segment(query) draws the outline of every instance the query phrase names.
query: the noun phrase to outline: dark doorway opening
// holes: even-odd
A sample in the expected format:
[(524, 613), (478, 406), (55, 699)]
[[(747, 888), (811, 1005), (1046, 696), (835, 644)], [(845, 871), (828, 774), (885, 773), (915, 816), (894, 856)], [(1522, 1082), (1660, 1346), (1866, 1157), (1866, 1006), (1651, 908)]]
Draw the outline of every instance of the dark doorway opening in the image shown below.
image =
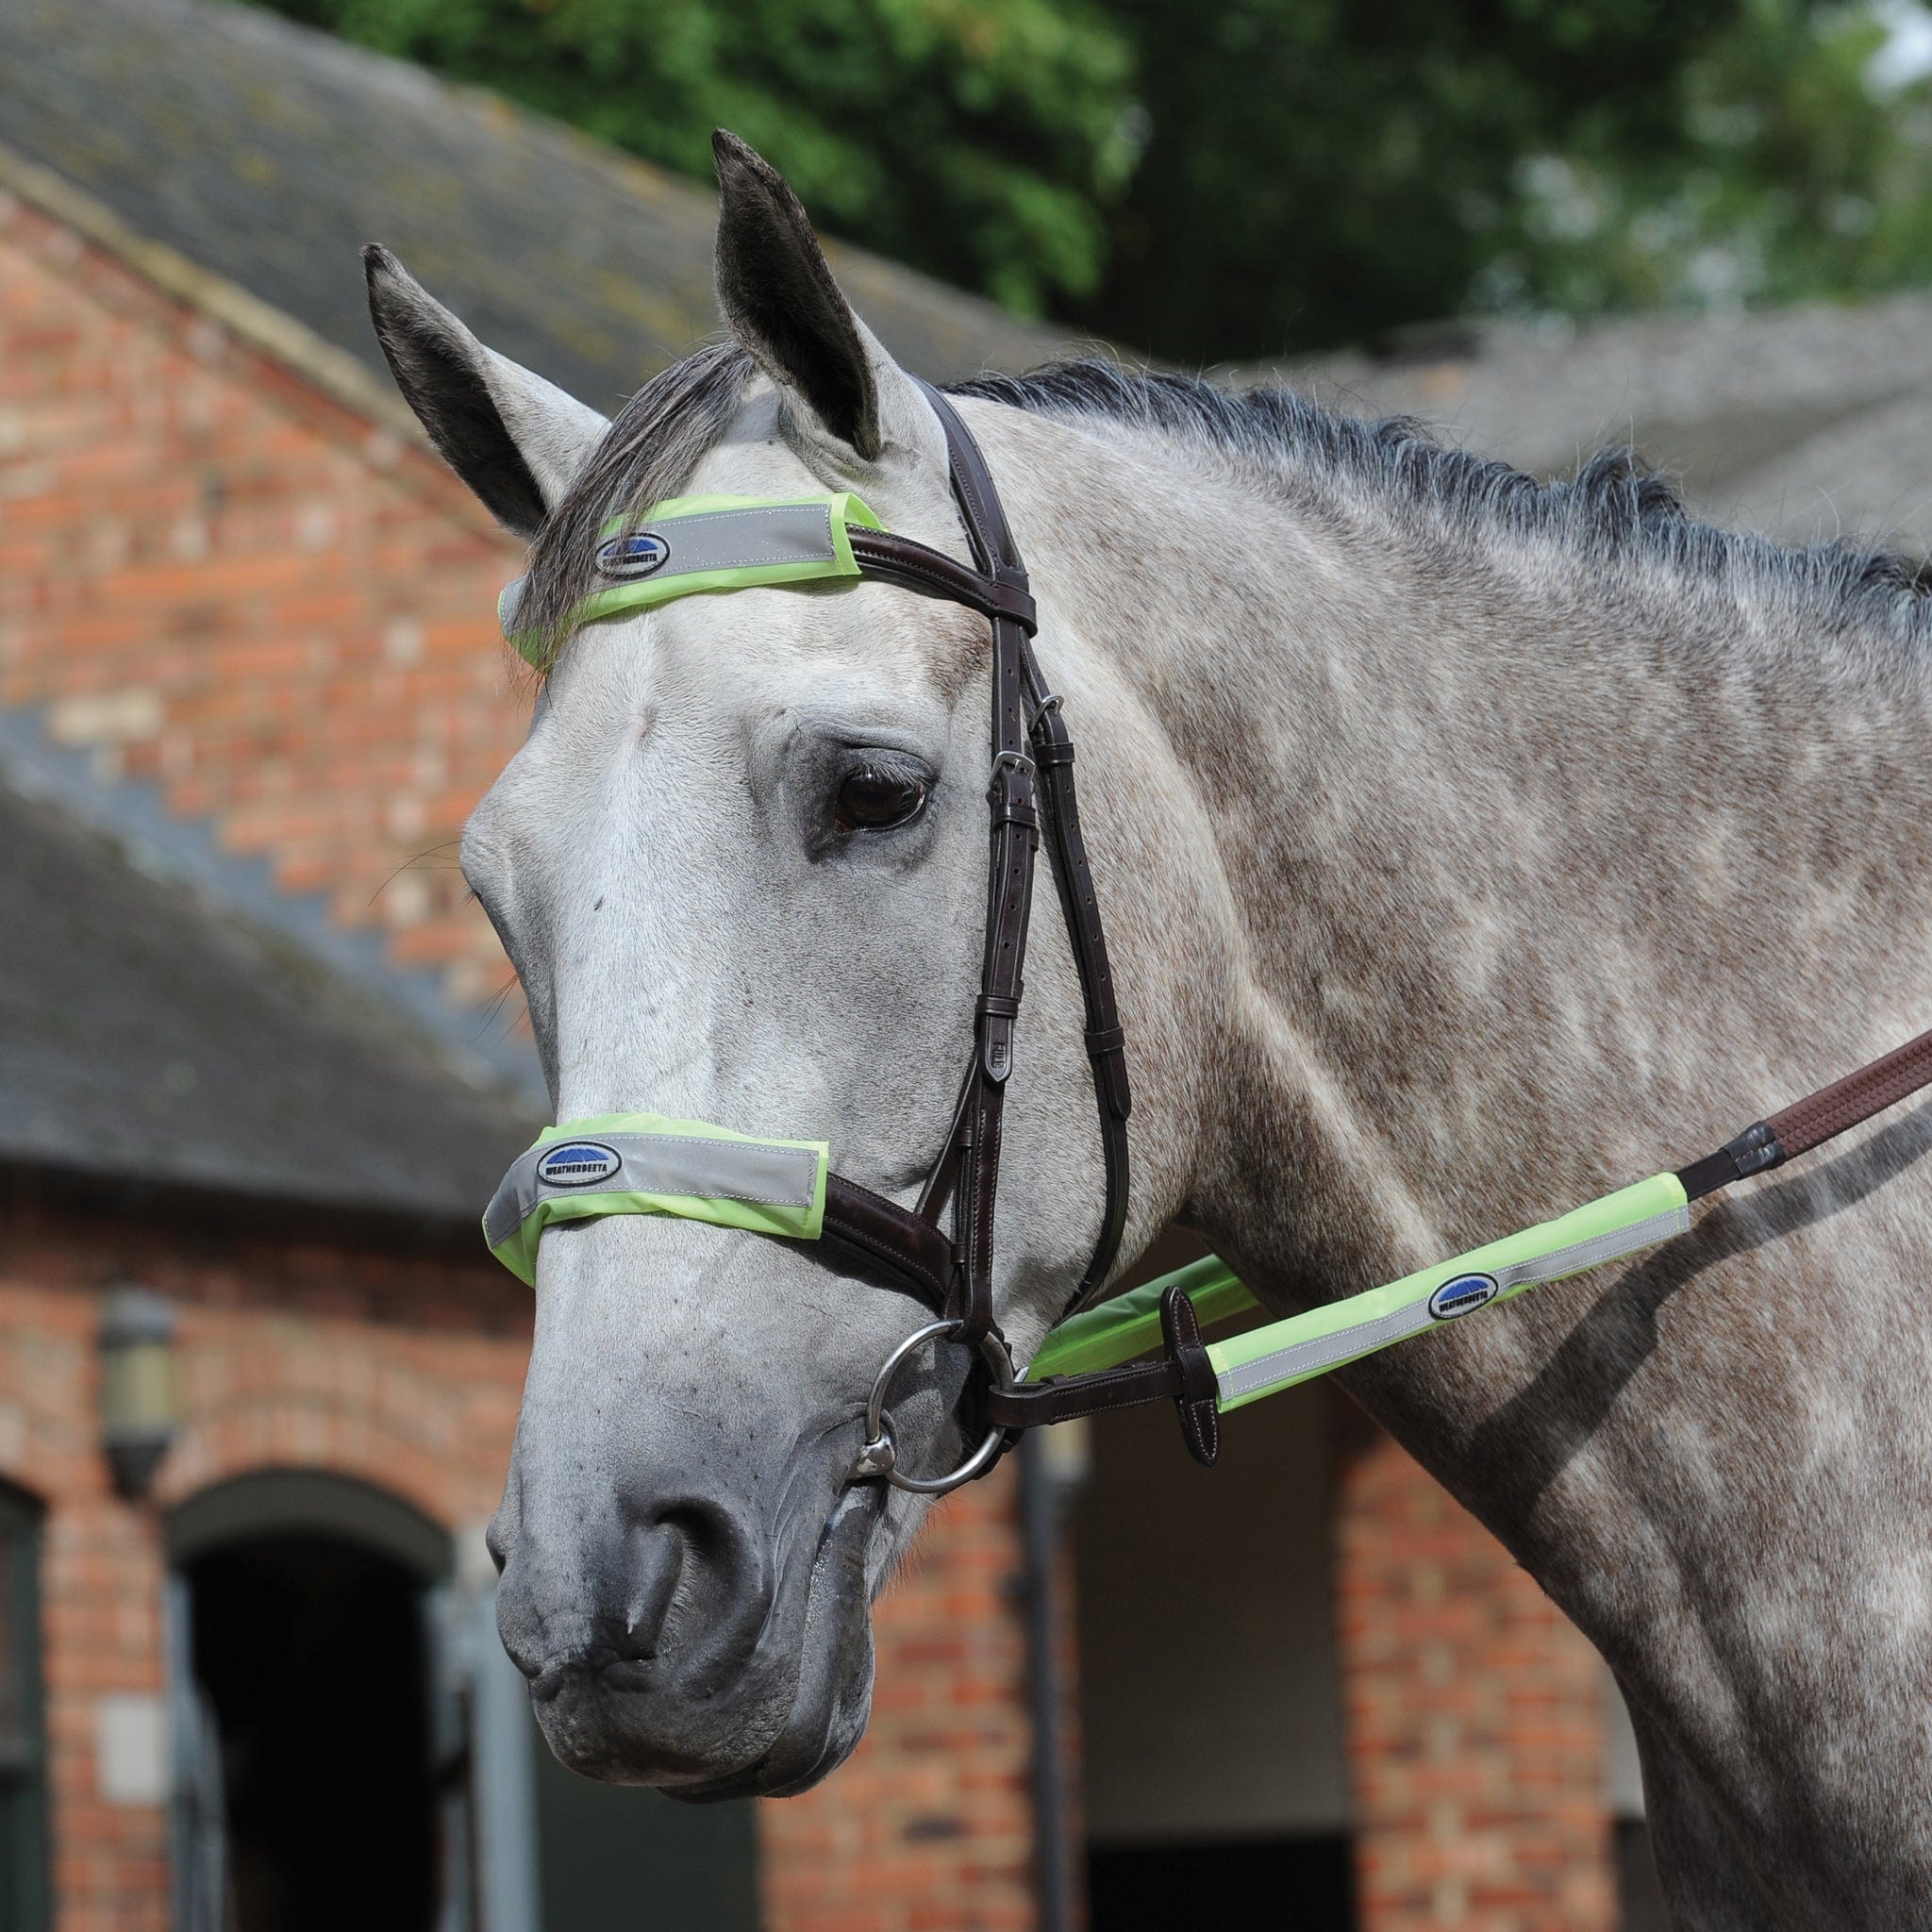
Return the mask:
[(1206, 1922), (1204, 1874), (1210, 1874), (1217, 1915), (1241, 1924), (1287, 1924), (1302, 1932), (1351, 1932), (1356, 1924), (1352, 1847), (1346, 1834), (1297, 1834), (1124, 1845), (1091, 1844), (1089, 1853), (1089, 1921), (1091, 1932), (1160, 1932)]
[(427, 1932), (434, 1917), (437, 1885), (435, 1813), (430, 1770), (427, 1668), (419, 1578), (387, 1556), (324, 1532), (262, 1534), (212, 1550), (189, 1562), (192, 1673), (209, 1708), (219, 1748), (230, 1907), (234, 1932)]

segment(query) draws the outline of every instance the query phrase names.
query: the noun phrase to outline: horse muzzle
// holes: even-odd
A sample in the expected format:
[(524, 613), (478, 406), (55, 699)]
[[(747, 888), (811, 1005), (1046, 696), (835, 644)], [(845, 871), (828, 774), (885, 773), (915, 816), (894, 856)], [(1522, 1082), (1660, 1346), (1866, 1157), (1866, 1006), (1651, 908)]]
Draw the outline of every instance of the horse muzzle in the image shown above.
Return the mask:
[[(871, 1649), (864, 1557), (877, 1512), (877, 1490), (837, 1501), (819, 1539), (788, 1561), (744, 1506), (713, 1498), (675, 1498), (631, 1509), (588, 1544), (577, 1522), (543, 1525), (508, 1495), (491, 1535), (503, 1568), (498, 1592), (498, 1628), (507, 1650), (529, 1681), (534, 1710), (551, 1750), (570, 1769), (605, 1781), (658, 1786), (691, 1795), (738, 1795), (800, 1787), (840, 1760), (857, 1740), (869, 1702)], [(856, 1705), (857, 1724), (840, 1722)]]

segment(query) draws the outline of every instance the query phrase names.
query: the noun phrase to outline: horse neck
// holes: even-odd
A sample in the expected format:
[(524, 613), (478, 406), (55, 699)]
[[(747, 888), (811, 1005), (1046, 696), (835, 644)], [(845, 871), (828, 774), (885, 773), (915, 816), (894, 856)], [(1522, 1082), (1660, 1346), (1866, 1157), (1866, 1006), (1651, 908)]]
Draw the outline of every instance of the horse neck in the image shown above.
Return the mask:
[[(1918, 994), (1908, 962), (1925, 921), (1924, 683), (1886, 641), (1805, 636), (1804, 614), (1661, 565), (1617, 568), (1495, 531), (1450, 542), (1337, 485), (1332, 502), (1185, 472), (1177, 456), (1032, 424), (1034, 478), (1054, 477), (1028, 547), (1074, 676), (1116, 684), (1112, 720), (1082, 767), (1116, 841), (1139, 849), (1121, 976), (1148, 1084), (1188, 1121), (1136, 1128), (1155, 1160), (1184, 1148), (1171, 1189), (1185, 1214), (1283, 1301), (1324, 1300), (1704, 1150), (1772, 1104), (1889, 1044)], [(1167, 895), (1146, 902), (1148, 867)]]

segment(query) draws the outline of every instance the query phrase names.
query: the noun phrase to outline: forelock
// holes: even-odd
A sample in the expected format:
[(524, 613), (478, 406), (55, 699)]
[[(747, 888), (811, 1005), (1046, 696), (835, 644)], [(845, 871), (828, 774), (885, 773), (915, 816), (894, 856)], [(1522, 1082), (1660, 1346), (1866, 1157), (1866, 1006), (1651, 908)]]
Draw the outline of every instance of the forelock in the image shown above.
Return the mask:
[(733, 341), (707, 346), (652, 377), (625, 406), (566, 495), (544, 522), (530, 552), (519, 623), (542, 638), (542, 661), (549, 663), (564, 641), (568, 615), (593, 589), (594, 554), (605, 525), (613, 517), (640, 514), (652, 504), (681, 492), (703, 456), (715, 446), (738, 413), (755, 369), (749, 354)]

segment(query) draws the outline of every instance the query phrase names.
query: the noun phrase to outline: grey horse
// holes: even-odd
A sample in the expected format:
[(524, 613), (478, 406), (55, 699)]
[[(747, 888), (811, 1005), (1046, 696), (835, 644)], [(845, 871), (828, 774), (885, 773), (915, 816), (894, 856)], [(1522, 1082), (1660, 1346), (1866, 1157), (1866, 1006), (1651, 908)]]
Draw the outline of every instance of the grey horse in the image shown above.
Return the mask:
[[(1041, 600), (1042, 658), (1079, 732), (1088, 841), (1104, 900), (1136, 1085), (1128, 1261), (1171, 1220), (1198, 1230), (1279, 1311), (1358, 1291), (1684, 1158), (1932, 1023), (1928, 600), (1904, 567), (1844, 546), (1798, 553), (1702, 526), (1623, 457), (1552, 487), (1433, 444), (1411, 425), (1341, 421), (1297, 398), (1080, 363), (954, 391), (996, 475)], [(1613, 1666), (1635, 1717), (1659, 1865), (1680, 1926), (1932, 1926), (1932, 1422), (1927, 1413), (1932, 1116), (1920, 1109), (1870, 1129), (1812, 1167), (1747, 1185), (1658, 1258), (1538, 1293), (1345, 1372), (1345, 1386), (1514, 1552)], [(469, 824), (463, 864), (520, 973), (559, 1119), (641, 1109), (829, 1141), (841, 1171), (908, 1204), (945, 1137), (976, 986), (986, 881), (986, 630), (965, 610), (868, 581), (698, 596), (579, 629), (541, 687), (530, 733)], [(924, 1312), (804, 1242), (628, 1215), (552, 1229), (541, 1248), (534, 1351), (494, 1544), (503, 1631), (554, 1751), (579, 1771), (703, 1797), (801, 1790), (840, 1764), (863, 1731), (872, 1684), (869, 1607), (920, 1523), (924, 1499), (849, 1477), (872, 1375)], [(845, 303), (791, 192), (754, 153), (722, 136), (718, 286), (730, 339), (654, 378), (612, 423), (484, 347), (380, 249), (367, 258), (375, 322), (404, 392), (452, 465), (533, 553), (526, 610), (552, 624), (585, 590), (602, 520), (666, 494), (858, 492), (890, 527), (965, 558), (933, 410)], [(1058, 919), (1039, 917), (999, 1202), (997, 1308), (1024, 1357), (1058, 1310), (1096, 1232), (1102, 1184), (1076, 982)], [(894, 1402), (904, 1456), (937, 1469), (960, 1450), (950, 1361)], [(854, 784), (908, 802), (896, 823), (853, 824), (840, 808)]]

